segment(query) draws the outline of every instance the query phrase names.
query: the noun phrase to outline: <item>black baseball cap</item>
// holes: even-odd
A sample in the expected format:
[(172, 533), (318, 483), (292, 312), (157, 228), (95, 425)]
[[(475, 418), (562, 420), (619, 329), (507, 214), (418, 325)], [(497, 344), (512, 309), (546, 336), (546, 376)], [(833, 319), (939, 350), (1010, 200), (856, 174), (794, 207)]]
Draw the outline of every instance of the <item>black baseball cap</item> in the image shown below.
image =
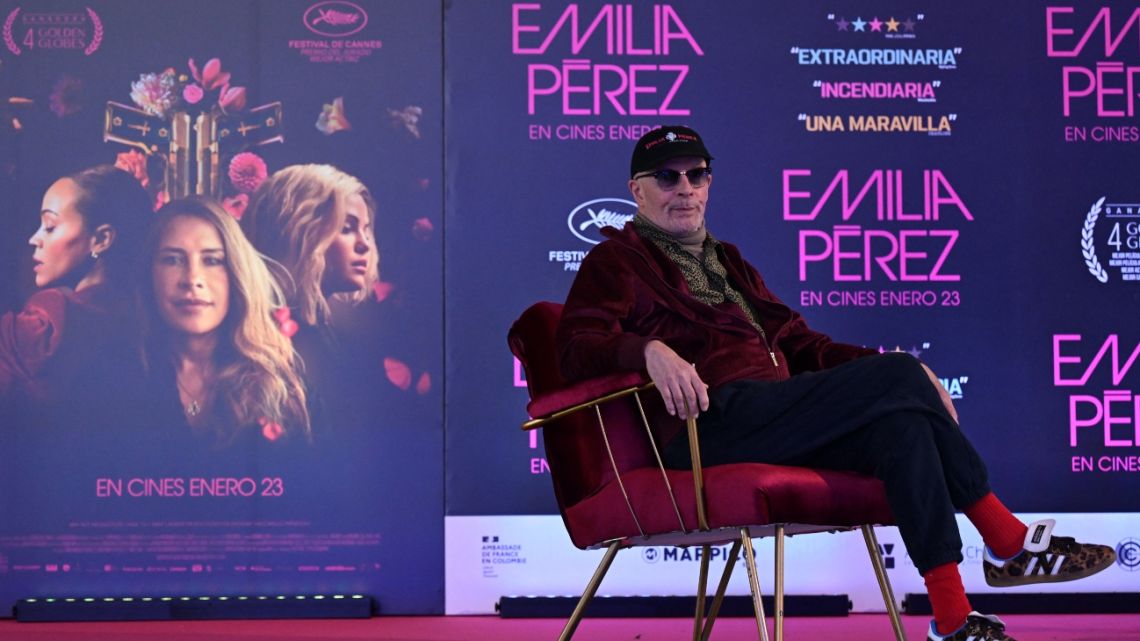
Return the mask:
[(638, 140), (632, 155), (630, 169), (631, 178), (638, 173), (653, 170), (663, 162), (672, 158), (688, 156), (705, 158), (707, 162), (713, 159), (707, 150), (699, 134), (691, 128), (680, 126), (663, 126), (647, 133)]

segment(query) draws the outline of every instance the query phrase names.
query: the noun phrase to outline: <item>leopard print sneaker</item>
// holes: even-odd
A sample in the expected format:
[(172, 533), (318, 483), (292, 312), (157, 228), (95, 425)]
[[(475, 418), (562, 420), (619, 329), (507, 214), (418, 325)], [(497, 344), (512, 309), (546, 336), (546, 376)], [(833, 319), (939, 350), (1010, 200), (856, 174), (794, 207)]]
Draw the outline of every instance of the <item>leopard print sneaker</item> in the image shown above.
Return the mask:
[(1005, 633), (1005, 624), (997, 617), (993, 615), (984, 615), (974, 611), (969, 614), (965, 623), (959, 629), (952, 633), (944, 636), (937, 633), (934, 622), (931, 622), (927, 637), (927, 641), (1017, 641)]
[(1010, 559), (998, 559), (986, 547), (983, 565), (985, 579), (988, 585), (996, 587), (1007, 587), (1049, 582), (1061, 582), (1081, 579), (1097, 573), (1111, 566), (1116, 561), (1116, 554), (1110, 546), (1080, 543), (1069, 537), (1052, 536), (1052, 530), (1055, 522), (1052, 518), (1030, 524), (1023, 552)]

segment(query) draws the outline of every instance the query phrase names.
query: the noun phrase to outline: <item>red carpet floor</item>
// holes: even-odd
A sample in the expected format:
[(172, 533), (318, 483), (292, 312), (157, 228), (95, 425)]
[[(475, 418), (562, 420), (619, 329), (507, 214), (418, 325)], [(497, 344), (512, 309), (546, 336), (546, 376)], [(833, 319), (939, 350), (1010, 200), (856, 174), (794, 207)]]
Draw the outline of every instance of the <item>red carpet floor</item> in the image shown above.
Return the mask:
[[(18, 623), (10, 619), (0, 619), (0, 641), (266, 641), (279, 639), (293, 641), (361, 640), (378, 641), (543, 641), (556, 639), (563, 622), (551, 619), (505, 620), (494, 617), (384, 617), (365, 620), (304, 620), (95, 623)], [(1018, 641), (1140, 641), (1140, 615), (1100, 616), (1096, 615), (1060, 616), (1015, 615), (1004, 618)], [(786, 641), (888, 641), (893, 638), (886, 615), (854, 615), (841, 618), (795, 618), (786, 620)], [(691, 638), (691, 623), (681, 619), (594, 619), (583, 622), (574, 638), (578, 641), (680, 641)], [(711, 640), (720, 641), (759, 639), (751, 619), (734, 618), (717, 621)], [(922, 617), (903, 617), (909, 641), (924, 641), (927, 619)]]

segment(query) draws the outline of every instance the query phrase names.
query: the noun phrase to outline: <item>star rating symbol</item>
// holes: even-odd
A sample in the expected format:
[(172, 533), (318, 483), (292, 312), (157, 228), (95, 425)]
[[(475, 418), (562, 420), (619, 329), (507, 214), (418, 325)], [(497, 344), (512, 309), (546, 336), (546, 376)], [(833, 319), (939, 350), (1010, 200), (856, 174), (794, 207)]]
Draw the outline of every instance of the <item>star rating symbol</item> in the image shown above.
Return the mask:
[(898, 32), (898, 27), (900, 23), (892, 17), (886, 22), (888, 32)]
[(869, 22), (872, 32), (881, 32), (882, 28), (883, 22), (876, 17)]
[(903, 349), (897, 344), (893, 349), (884, 347), (883, 345), (878, 345), (878, 351), (880, 354), (891, 353), (907, 353), (918, 359), (924, 351), (917, 346), (913, 346), (908, 350)]
[(912, 19), (908, 18), (900, 24), (902, 24), (906, 32), (913, 32), (916, 24)]
[(836, 24), (838, 31), (848, 31), (848, 26), (851, 24), (842, 17), (836, 21)]
[(862, 17), (857, 17), (856, 20), (851, 23), (855, 31), (863, 32), (867, 23), (860, 18)]

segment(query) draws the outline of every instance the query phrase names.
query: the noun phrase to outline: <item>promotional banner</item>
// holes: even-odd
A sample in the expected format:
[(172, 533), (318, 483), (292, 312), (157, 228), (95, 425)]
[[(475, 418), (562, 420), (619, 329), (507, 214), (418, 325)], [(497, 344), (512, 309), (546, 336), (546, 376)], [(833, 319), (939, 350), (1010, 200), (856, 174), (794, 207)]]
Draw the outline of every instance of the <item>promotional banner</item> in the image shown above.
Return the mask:
[[(1140, 338), (1129, 319), (1140, 309), (1135, 246), (1140, 203), (1132, 194), (1136, 118), (1132, 74), (1137, 59), (1138, 9), (1129, 3), (911, 6), (883, 3), (812, 3), (774, 10), (752, 2), (702, 3), (680, 1), (657, 3), (455, 2), (445, 16), (448, 96), (446, 293), (448, 314), (448, 612), (488, 609), (494, 594), (574, 592), (541, 566), (553, 543), (528, 548), (525, 564), (487, 565), (509, 538), (517, 515), (556, 514), (540, 435), (518, 431), (527, 400), (523, 374), (504, 348), (503, 335), (522, 310), (538, 300), (563, 301), (582, 258), (601, 240), (600, 227), (627, 223), (636, 209), (626, 185), (632, 143), (650, 126), (686, 124), (700, 131), (714, 159), (707, 218), (711, 233), (740, 247), (776, 294), (803, 314), (811, 326), (845, 342), (910, 353), (931, 366), (957, 405), (963, 428), (989, 465), (992, 487), (1017, 513), (1057, 513), (1066, 532), (1079, 520), (1063, 513), (1097, 512), (1109, 545), (1122, 546), (1121, 565), (1101, 581), (1066, 585), (1067, 590), (1135, 590), (1129, 542), (1138, 526), (1132, 475), (1138, 468), (1136, 383)], [(657, 583), (666, 594), (692, 591), (687, 578)], [(829, 544), (807, 538), (802, 544), (826, 558)], [(539, 538), (555, 537), (555, 519)], [(472, 518), (480, 531), (464, 531)]]
[(443, 592), (442, 577), (442, 186), (441, 5), (383, 1), (248, 1), (221, 3), (4, 0), (0, 5), (0, 150), (2, 252), (0, 363), (3, 404), (0, 446), (0, 612), (26, 597), (362, 594), (375, 598), (382, 613), (441, 612)]
[[(491, 613), (501, 597), (579, 596), (603, 556), (603, 550), (580, 551), (573, 547), (558, 516), (523, 516), (447, 517), (447, 612), (453, 614)], [(860, 531), (792, 536), (785, 542), (785, 591), (792, 595), (848, 595), (854, 612), (885, 612), (882, 596)], [(695, 594), (702, 552), (700, 547), (647, 546), (620, 551), (599, 590), (598, 596), (670, 596)], [(1135, 523), (1109, 514), (1066, 514), (1067, 531), (1082, 539), (1122, 541), (1118, 549), (1128, 560), (1079, 584), (1040, 584), (1017, 589), (1019, 593), (1068, 593), (1077, 585), (1087, 592), (1134, 591), (1140, 562), (1140, 542), (1135, 539)], [(925, 593), (925, 587), (902, 543), (896, 527), (881, 527), (876, 530), (882, 560), (896, 597)], [(997, 592), (985, 583), (982, 568), (984, 543), (965, 517), (958, 515), (958, 525), (963, 534), (963, 560), (959, 568), (967, 593)], [(772, 537), (752, 541), (762, 593), (772, 595), (774, 586), (774, 545)], [(742, 554), (731, 576), (726, 593), (732, 595), (750, 595)], [(727, 544), (710, 549), (710, 584), (722, 573), (732, 546)], [(1022, 513), (1022, 517), (1031, 520), (1052, 516)]]

